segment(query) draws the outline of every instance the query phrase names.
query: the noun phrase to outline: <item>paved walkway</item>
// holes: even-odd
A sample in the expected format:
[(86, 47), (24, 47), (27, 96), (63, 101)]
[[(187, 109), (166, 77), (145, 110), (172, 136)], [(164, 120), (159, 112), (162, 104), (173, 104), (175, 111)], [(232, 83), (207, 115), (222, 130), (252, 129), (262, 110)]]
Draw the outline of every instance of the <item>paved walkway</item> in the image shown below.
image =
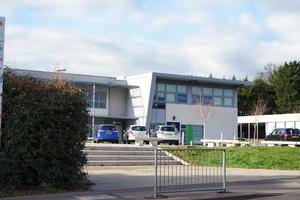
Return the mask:
[[(247, 169), (228, 169), (227, 171), (228, 193), (207, 192), (195, 193), (168, 194), (169, 199), (210, 199), (214, 200), (225, 199), (229, 200), (246, 199), (275, 199), (294, 200), (299, 199), (300, 193), (300, 171), (261, 170)], [(96, 185), (92, 186), (92, 191), (75, 193), (65, 193), (42, 195), (23, 197), (8, 198), (6, 199), (25, 200), (69, 200), (73, 199), (77, 200), (126, 199), (144, 199), (153, 195), (153, 167), (146, 166), (142, 167), (88, 167), (87, 169), (90, 178)]]

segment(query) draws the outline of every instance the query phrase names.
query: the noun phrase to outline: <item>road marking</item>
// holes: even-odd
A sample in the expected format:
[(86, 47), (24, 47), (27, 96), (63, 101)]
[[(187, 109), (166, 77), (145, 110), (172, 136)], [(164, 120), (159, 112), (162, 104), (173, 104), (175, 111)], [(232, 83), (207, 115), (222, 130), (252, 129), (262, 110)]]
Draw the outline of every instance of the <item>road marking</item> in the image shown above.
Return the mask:
[(85, 196), (77, 196), (76, 198), (80, 200), (103, 200), (116, 199), (116, 197), (109, 195), (107, 195), (103, 194), (105, 195), (101, 195)]

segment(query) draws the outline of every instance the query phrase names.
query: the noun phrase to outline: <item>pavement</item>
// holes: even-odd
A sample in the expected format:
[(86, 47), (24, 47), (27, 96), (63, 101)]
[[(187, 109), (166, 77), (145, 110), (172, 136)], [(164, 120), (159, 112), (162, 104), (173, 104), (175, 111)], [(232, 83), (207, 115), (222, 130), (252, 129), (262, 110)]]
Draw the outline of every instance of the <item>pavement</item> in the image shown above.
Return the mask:
[[(220, 199), (229, 200), (257, 199), (264, 200), (296, 200), (300, 199), (300, 171), (269, 170), (259, 169), (243, 169), (229, 168), (227, 171), (227, 193), (213, 192), (192, 192), (165, 194), (159, 197), (164, 199), (179, 200), (183, 199), (198, 200), (222, 200)], [(153, 184), (154, 180), (153, 175), (153, 167), (149, 166), (136, 166), (132, 167), (86, 167), (90, 180), (96, 184), (92, 186), (91, 191), (81, 192), (75, 192), (40, 195), (17, 197), (3, 198), (9, 200), (93, 200), (117, 200), (119, 199), (132, 200), (151, 199), (153, 195)]]

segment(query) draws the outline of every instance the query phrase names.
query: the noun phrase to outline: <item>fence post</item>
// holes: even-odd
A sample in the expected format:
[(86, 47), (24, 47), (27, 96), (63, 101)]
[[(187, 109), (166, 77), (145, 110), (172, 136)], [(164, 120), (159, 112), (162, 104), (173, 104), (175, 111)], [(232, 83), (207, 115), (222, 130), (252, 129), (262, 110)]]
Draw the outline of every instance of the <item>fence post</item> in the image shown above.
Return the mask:
[(157, 148), (155, 148), (154, 151), (154, 169), (155, 173), (154, 178), (154, 198), (157, 198)]
[(223, 154), (223, 191), (226, 192), (226, 149), (224, 149)]

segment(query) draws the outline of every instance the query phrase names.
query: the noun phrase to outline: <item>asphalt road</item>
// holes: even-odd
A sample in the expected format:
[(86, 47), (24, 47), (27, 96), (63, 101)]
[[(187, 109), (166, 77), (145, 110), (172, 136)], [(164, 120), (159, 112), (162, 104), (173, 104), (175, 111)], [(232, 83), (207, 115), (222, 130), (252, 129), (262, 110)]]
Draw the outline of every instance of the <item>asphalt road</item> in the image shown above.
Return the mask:
[[(255, 199), (290, 200), (296, 200), (300, 199), (300, 171), (263, 170), (245, 169), (227, 169), (227, 193), (210, 192), (206, 192), (167, 194), (168, 199), (201, 199), (222, 200), (220, 199), (231, 200)], [(146, 167), (88, 167), (87, 169), (91, 181), (96, 184), (92, 187), (92, 191), (73, 193), (64, 193), (21, 197), (7, 198), (5, 199), (26, 200), (55, 200), (59, 199), (64, 200), (69, 200), (73, 199), (78, 200), (124, 199), (141, 199), (150, 198), (153, 194), (153, 167), (144, 166)]]

